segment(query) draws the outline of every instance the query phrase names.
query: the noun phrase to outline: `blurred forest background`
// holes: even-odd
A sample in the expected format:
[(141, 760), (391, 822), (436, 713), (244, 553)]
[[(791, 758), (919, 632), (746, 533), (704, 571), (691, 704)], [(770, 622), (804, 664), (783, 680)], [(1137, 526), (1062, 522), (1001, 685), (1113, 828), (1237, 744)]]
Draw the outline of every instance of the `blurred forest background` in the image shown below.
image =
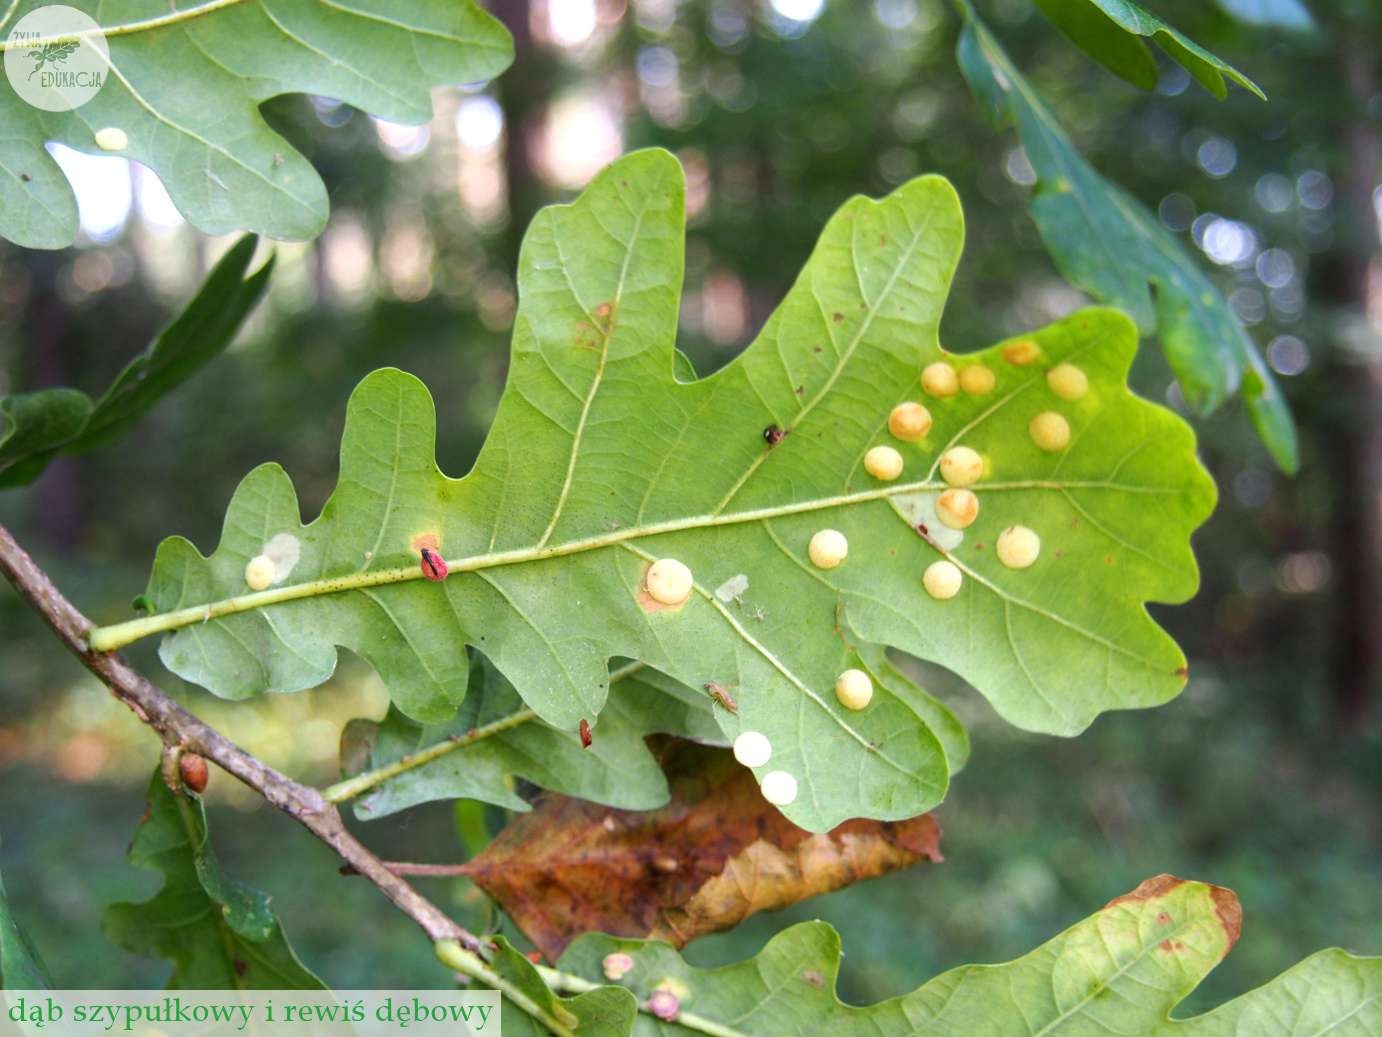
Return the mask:
[[(951, 965), (1011, 959), (1160, 871), (1230, 886), (1243, 898), (1244, 940), (1192, 1000), (1202, 1008), (1261, 983), (1322, 946), (1382, 954), (1382, 192), (1382, 7), (1373, 0), (1313, 2), (1314, 29), (1252, 21), (1293, 4), (1159, 0), (1156, 12), (1263, 85), (1267, 103), (1236, 87), (1219, 103), (1172, 64), (1156, 92), (1140, 92), (1091, 63), (1025, 0), (991, 0), (978, 6), (1096, 168), (1144, 201), (1214, 275), (1282, 380), (1302, 430), (1302, 472), (1290, 479), (1275, 471), (1236, 401), (1196, 427), (1222, 499), (1196, 540), (1204, 586), (1189, 605), (1153, 610), (1191, 657), (1189, 688), (1169, 707), (1105, 716), (1077, 740), (1022, 734), (997, 719), (977, 695), (940, 670), (912, 667), (970, 725), (975, 754), (939, 811), (947, 859), (842, 891), (691, 946), (696, 964), (736, 961), (791, 921), (824, 917), (844, 935), (843, 996), (858, 1003), (901, 993)], [(879, 195), (920, 172), (951, 178), (965, 205), (969, 239), (941, 333), (946, 347), (962, 352), (1056, 318), (1087, 301), (1057, 274), (1026, 211), (1031, 169), (1012, 135), (989, 128), (952, 57), (959, 19), (935, 0), (491, 0), (518, 42), (515, 67), (493, 84), (438, 91), (430, 126), (387, 125), (326, 98), (278, 99), (265, 116), (318, 166), (332, 193), (332, 222), (317, 242), (280, 245), (271, 294), (230, 352), (170, 397), (114, 448), (57, 461), (32, 488), (0, 494), (0, 516), (86, 614), (106, 623), (128, 617), (160, 538), (181, 533), (209, 552), (234, 486), (257, 463), (280, 461), (314, 516), (332, 489), (346, 397), (367, 371), (390, 364), (419, 375), (438, 399), (441, 467), (460, 476), (475, 457), (503, 388), (520, 236), (539, 205), (565, 199), (620, 152), (652, 144), (674, 150), (687, 170), (690, 222), (680, 344), (705, 374), (741, 351), (787, 289), (828, 216), (852, 193)], [(105, 903), (150, 895), (160, 881), (123, 861), (156, 756), (155, 739), (80, 670), (7, 586), (0, 590), (0, 861), (13, 908), (63, 987), (160, 986), (168, 966), (116, 951), (98, 933)], [(79, 190), (84, 232), (73, 250), (0, 252), (0, 393), (69, 384), (95, 395), (149, 340), (233, 239), (208, 239), (183, 223), (155, 178), (125, 159), (59, 155)], [(441, 986), (450, 980), (411, 923), (302, 830), (217, 771), (209, 789), (213, 840), (230, 874), (270, 893), (303, 959), (335, 987)], [(338, 729), (350, 716), (383, 715), (383, 689), (358, 659), (317, 691), (241, 704), (219, 703), (162, 670), (151, 643), (128, 653), (148, 675), (235, 739), (294, 776), (320, 783), (335, 778)], [(435, 804), (354, 829), (393, 860), (458, 861), (504, 820), (492, 810)], [(1146, 342), (1134, 376), (1140, 393), (1185, 410), (1157, 344)], [(421, 879), (422, 888), (469, 925), (485, 925), (484, 899), (464, 881)]]

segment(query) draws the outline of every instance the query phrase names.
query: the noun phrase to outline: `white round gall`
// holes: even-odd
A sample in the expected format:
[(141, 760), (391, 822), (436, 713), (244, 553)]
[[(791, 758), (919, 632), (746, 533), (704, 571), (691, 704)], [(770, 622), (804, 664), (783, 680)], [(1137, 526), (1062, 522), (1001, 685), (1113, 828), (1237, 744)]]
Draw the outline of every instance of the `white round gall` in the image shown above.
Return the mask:
[(944, 398), (955, 396), (959, 388), (959, 383), (955, 367), (943, 361), (939, 361), (926, 366), (921, 375), (921, 384), (924, 391), (933, 397)]
[(838, 678), (835, 685), (836, 696), (842, 705), (851, 710), (863, 710), (869, 703), (873, 695), (873, 683), (867, 674), (857, 669), (846, 669)]
[(936, 513), (942, 524), (951, 529), (963, 529), (971, 525), (978, 515), (979, 503), (975, 494), (966, 489), (952, 488), (942, 492), (936, 500)]
[(925, 437), (932, 427), (932, 417), (927, 407), (915, 402), (905, 402), (894, 407), (889, 416), (888, 425), (890, 433), (898, 439), (909, 442), (915, 442)]
[(974, 450), (964, 445), (947, 450), (941, 457), (939, 466), (942, 477), (949, 486), (960, 487), (969, 486), (982, 476), (984, 465), (982, 457)]
[(273, 583), (276, 575), (276, 566), (273, 560), (265, 555), (259, 555), (251, 559), (246, 566), (245, 573), (245, 581), (252, 590), (259, 591), (266, 589)]
[(733, 744), (733, 750), (736, 760), (743, 765), (751, 768), (763, 766), (768, 762), (772, 754), (771, 743), (765, 735), (755, 731), (746, 731), (737, 736)]
[(869, 475), (883, 481), (893, 481), (902, 473), (904, 465), (903, 459), (900, 453), (892, 447), (882, 446), (876, 446), (867, 451), (864, 458), (864, 466)]
[(940, 560), (931, 564), (923, 574), (923, 585), (928, 595), (935, 599), (946, 600), (954, 597), (960, 590), (963, 580), (963, 574), (955, 564), (947, 560)]
[(682, 604), (690, 595), (693, 581), (691, 572), (687, 566), (675, 559), (665, 558), (651, 564), (646, 576), (646, 585), (649, 596), (661, 604), (673, 606)]
[(1047, 372), (1047, 381), (1052, 391), (1062, 400), (1073, 401), (1082, 398), (1088, 392), (1088, 378), (1083, 370), (1069, 363), (1063, 362), (1054, 367)]
[(983, 395), (992, 391), (996, 384), (996, 377), (993, 371), (980, 364), (970, 364), (960, 369), (958, 376), (960, 386), (966, 393), (974, 395)]
[(773, 771), (766, 775), (761, 784), (761, 790), (764, 797), (769, 802), (776, 806), (787, 806), (797, 798), (797, 783), (795, 778), (790, 774), (784, 771)]
[(823, 529), (816, 533), (809, 542), (808, 551), (811, 562), (819, 569), (831, 569), (837, 566), (848, 556), (848, 543), (846, 537), (838, 531), (830, 529)]
[(996, 552), (1001, 563), (1009, 568), (1024, 569), (1032, 565), (1038, 558), (1040, 551), (1040, 537), (1032, 530), (1023, 526), (1013, 526), (1004, 530), (997, 539)]
[(96, 132), (95, 141), (98, 147), (106, 151), (124, 151), (128, 145), (128, 136), (124, 130), (114, 127), (107, 127)]
[(1067, 421), (1061, 414), (1051, 411), (1036, 415), (1029, 424), (1029, 433), (1036, 446), (1043, 451), (1052, 452), (1063, 449), (1070, 442), (1071, 430)]

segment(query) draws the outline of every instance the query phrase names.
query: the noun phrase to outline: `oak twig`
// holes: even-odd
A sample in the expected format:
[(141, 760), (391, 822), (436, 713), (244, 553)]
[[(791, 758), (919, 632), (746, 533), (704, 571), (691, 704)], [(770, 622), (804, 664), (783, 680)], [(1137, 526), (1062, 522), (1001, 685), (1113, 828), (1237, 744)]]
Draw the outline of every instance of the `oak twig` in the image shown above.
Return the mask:
[(480, 949), (481, 941), (454, 922), (362, 845), (345, 828), (337, 808), (316, 789), (295, 782), (244, 751), (162, 692), (115, 653), (97, 653), (88, 648), (87, 635), (94, 625), (69, 602), (4, 527), (0, 525), (0, 570), (78, 659), (145, 723), (155, 729), (168, 746), (193, 751), (212, 761), (262, 795), (270, 803), (292, 816), (340, 855), (356, 871), (366, 877), (435, 941), (449, 939), (473, 951)]

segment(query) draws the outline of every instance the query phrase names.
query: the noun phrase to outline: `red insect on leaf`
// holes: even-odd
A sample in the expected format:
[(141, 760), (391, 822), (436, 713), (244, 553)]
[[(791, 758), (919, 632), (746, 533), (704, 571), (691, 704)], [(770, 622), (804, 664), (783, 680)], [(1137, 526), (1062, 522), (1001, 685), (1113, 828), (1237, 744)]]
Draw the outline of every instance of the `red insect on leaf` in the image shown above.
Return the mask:
[(448, 566), (444, 559), (439, 555), (423, 547), (421, 554), (421, 568), (424, 575), (430, 580), (439, 582), (445, 579), (448, 574)]
[(585, 718), (581, 718), (579, 726), (579, 731), (581, 740), (582, 748), (589, 748), (593, 743), (593, 737), (589, 723)]

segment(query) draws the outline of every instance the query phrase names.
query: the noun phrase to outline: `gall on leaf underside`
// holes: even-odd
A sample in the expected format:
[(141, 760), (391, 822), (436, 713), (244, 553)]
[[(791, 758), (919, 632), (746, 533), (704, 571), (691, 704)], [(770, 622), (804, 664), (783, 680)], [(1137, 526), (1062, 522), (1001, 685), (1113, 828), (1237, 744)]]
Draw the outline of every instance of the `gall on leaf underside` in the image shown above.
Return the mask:
[[(1216, 494), (1182, 419), (1129, 393), (1125, 377), (1138, 345), (1133, 322), (1113, 310), (1087, 309), (1035, 333), (963, 357), (941, 350), (936, 330), (964, 237), (958, 196), (942, 177), (922, 176), (879, 201), (855, 197), (831, 219), (796, 284), (746, 353), (709, 378), (681, 382), (674, 341), (683, 270), (684, 184), (678, 162), (653, 149), (625, 157), (600, 174), (574, 203), (542, 210), (524, 238), (510, 373), (494, 425), (471, 473), (451, 480), (436, 469), (434, 403), (419, 380), (395, 369), (373, 373), (348, 404), (338, 487), (317, 521), (303, 525), (292, 484), (276, 464), (252, 471), (230, 502), (220, 546), (208, 559), (179, 537), (160, 546), (147, 594), (158, 614), (92, 633), (92, 647), (109, 648), (167, 629), (160, 655), (172, 670), (230, 699), (316, 686), (332, 673), (338, 644), (361, 654), (378, 670), (398, 709), (420, 723), (444, 723), (467, 693), (467, 643), (487, 654), (541, 719), (568, 732), (588, 718), (597, 743), (611, 657), (635, 658), (693, 688), (727, 688), (738, 709), (714, 711), (727, 740), (752, 730), (768, 737), (773, 754), (755, 773), (790, 776), (798, 794), (782, 809), (796, 825), (821, 833), (854, 816), (888, 821), (916, 817), (941, 799), (949, 779), (946, 751), (918, 703), (881, 684), (864, 710), (845, 709), (833, 692), (840, 673), (864, 664), (836, 622), (843, 608), (856, 641), (895, 647), (952, 668), (987, 696), (1007, 720), (1031, 730), (1074, 735), (1103, 710), (1159, 705), (1183, 687), (1185, 657), (1147, 614), (1144, 601), (1183, 602), (1199, 583), (1188, 537), (1212, 509)], [(961, 531), (933, 522), (945, 454), (961, 446), (978, 456), (977, 518)], [(244, 567), (276, 535), (297, 536), (302, 553), (289, 581), (248, 595)], [(989, 368), (988, 391), (932, 397), (921, 391), (920, 371), (939, 361)], [(661, 558), (689, 566), (694, 585), (686, 600), (666, 606), (646, 594), (645, 574)], [(1001, 532), (1018, 524), (1040, 535), (1040, 557), (1021, 571), (1005, 567), (993, 548)], [(934, 424), (922, 440), (896, 441), (887, 430), (891, 408), (910, 399), (928, 407)], [(848, 557), (829, 571), (811, 564), (807, 544), (824, 527), (846, 536)], [(964, 577), (954, 597), (936, 601), (923, 589), (922, 572), (944, 558)], [(1070, 426), (1067, 446), (1043, 451), (1031, 437), (1032, 419), (1053, 410)], [(1063, 362), (1087, 375), (1087, 391), (1073, 401), (1056, 395), (1045, 372)], [(891, 482), (869, 475), (862, 459), (876, 445), (898, 450), (904, 470)], [(448, 561), (444, 584), (422, 579), (421, 546)], [(774, 425), (791, 433), (767, 444), (762, 431)], [(723, 600), (713, 592), (732, 581), (743, 590)]]

